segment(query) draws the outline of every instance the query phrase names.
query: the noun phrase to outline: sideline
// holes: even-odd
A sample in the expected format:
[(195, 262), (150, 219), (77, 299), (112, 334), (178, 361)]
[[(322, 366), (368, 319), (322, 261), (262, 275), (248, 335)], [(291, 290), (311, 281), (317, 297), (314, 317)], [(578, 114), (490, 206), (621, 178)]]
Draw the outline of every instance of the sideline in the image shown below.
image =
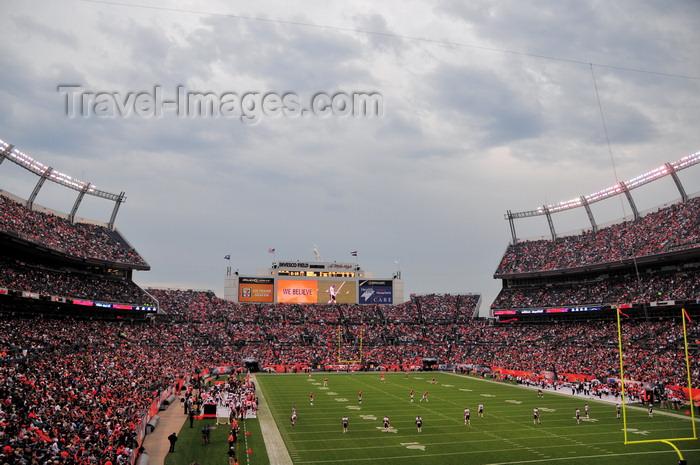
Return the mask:
[[(187, 418), (180, 403), (179, 396), (176, 396), (176, 400), (165, 410), (158, 412), (159, 419), (153, 432), (146, 435), (142, 444), (148, 457), (148, 465), (163, 465), (165, 458), (169, 450), (169, 442), (167, 438), (171, 433), (175, 432), (179, 433)], [(177, 442), (174, 450), (178, 450)], [(179, 447), (184, 447), (181, 443)]]
[(258, 412), (257, 412), (259, 423), (266, 448), (270, 464), (279, 465), (293, 465), (291, 458), (266, 402), (264, 395), (258, 383), (256, 375), (252, 375), (255, 385), (256, 396), (258, 397)]

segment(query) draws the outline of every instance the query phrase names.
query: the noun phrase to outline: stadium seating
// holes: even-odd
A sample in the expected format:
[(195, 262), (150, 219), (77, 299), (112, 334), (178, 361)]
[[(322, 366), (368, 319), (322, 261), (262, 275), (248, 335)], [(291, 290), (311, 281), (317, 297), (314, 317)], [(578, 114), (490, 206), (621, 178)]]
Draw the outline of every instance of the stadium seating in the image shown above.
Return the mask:
[(683, 203), (678, 203), (645, 216), (636, 221), (625, 222), (601, 229), (597, 233), (589, 232), (581, 235), (565, 236), (552, 240), (525, 241), (510, 245), (502, 258), (495, 274), (499, 277), (513, 274), (572, 269), (644, 257), (700, 248), (700, 228), (698, 228), (698, 218), (700, 214), (700, 197), (694, 197)]
[(23, 239), (37, 245), (46, 247), (73, 257), (132, 265), (148, 266), (142, 257), (132, 248), (115, 232), (105, 227), (83, 223), (72, 223), (66, 219), (41, 212), (28, 209), (19, 203), (3, 195), (0, 195), (0, 233)]
[[(20, 260), (16, 255), (0, 254), (0, 288), (40, 294), (120, 301), (139, 302), (151, 294), (159, 301), (163, 314), (154, 320), (107, 320), (91, 318), (72, 318), (49, 315), (25, 315), (0, 307), (0, 463), (17, 464), (51, 463), (85, 465), (110, 462), (121, 465), (130, 463), (151, 418), (149, 414), (182, 379), (216, 366), (244, 367), (244, 360), (255, 360), (262, 366), (320, 367), (325, 370), (338, 365), (338, 360), (358, 360), (361, 334), (363, 368), (380, 367), (401, 370), (421, 368), (423, 359), (434, 359), (441, 365), (457, 369), (529, 373), (521, 382), (541, 382), (543, 372), (551, 373), (550, 382), (561, 383), (582, 377), (601, 380), (599, 392), (618, 388), (606, 380), (618, 378), (616, 328), (612, 320), (501, 323), (471, 317), (479, 304), (481, 295), (414, 295), (403, 305), (352, 305), (238, 304), (220, 299), (211, 291), (147, 289), (148, 295), (125, 276), (109, 276), (90, 273), (88, 269), (58, 267), (35, 258)], [(596, 235), (511, 246), (496, 272), (511, 277), (524, 273), (567, 270), (629, 258), (673, 254), (698, 248), (698, 199), (676, 205), (633, 223), (607, 228)], [(492, 306), (497, 307), (560, 305), (572, 303), (641, 302), (700, 298), (700, 281), (697, 268), (675, 263), (675, 267), (648, 267), (640, 274), (624, 269), (614, 272), (599, 272), (553, 282), (552, 286), (532, 285), (511, 278)], [(84, 259), (131, 266), (147, 266), (138, 253), (101, 226), (75, 225), (57, 217), (31, 211), (0, 195), (0, 234), (26, 241), (26, 248), (45, 247), (58, 253), (63, 265)], [(686, 378), (678, 316), (659, 318), (633, 318), (625, 323), (627, 378), (663, 386), (683, 385)], [(689, 341), (700, 345), (700, 325), (696, 309), (687, 325)], [(692, 351), (691, 380), (700, 389), (700, 355)]]
[(648, 214), (635, 221), (616, 224), (592, 233), (561, 237), (555, 240), (524, 241), (509, 245), (494, 276), (503, 280), (503, 288), (490, 307), (495, 310), (589, 306), (610, 307), (621, 305), (648, 305), (658, 302), (693, 302), (700, 298), (700, 197), (695, 197)]
[(142, 304), (146, 302), (151, 303), (150, 298), (134, 283), (130, 280), (125, 278), (102, 276), (75, 270), (70, 271), (53, 269), (37, 263), (33, 263), (26, 259), (21, 262), (0, 257), (0, 288), (38, 294), (48, 296), (54, 296), (111, 302)]
[(568, 281), (553, 284), (549, 286), (531, 285), (524, 287), (502, 289), (492, 305), (492, 309), (509, 308), (532, 308), (589, 305), (599, 306), (638, 303), (642, 304), (659, 301), (683, 301), (696, 299), (700, 294), (700, 270), (691, 269), (682, 272), (668, 271), (651, 274), (646, 273), (638, 275), (636, 273), (575, 283)]

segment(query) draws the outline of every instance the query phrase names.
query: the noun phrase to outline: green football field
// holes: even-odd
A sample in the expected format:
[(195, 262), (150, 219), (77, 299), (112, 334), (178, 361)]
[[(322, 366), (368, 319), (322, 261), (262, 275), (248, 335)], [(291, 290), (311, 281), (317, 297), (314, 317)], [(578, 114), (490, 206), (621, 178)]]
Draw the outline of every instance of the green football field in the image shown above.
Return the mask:
[[(570, 389), (555, 393), (546, 390), (540, 399), (536, 390), (514, 385), (447, 373), (417, 373), (386, 373), (386, 382), (381, 382), (379, 373), (333, 374), (315, 373), (309, 378), (307, 374), (256, 375), (294, 464), (368, 464), (379, 463), (383, 465), (564, 463), (569, 464), (678, 464), (679, 456), (669, 444), (661, 443), (624, 445), (623, 419), (616, 419), (614, 404), (571, 395)], [(651, 419), (643, 408), (627, 408), (627, 428), (629, 441), (693, 437), (690, 418), (685, 411), (664, 412), (657, 407)], [(700, 464), (700, 440), (674, 441), (689, 464)], [(261, 465), (267, 459), (253, 454), (240, 461), (251, 465)], [(467, 407), (471, 409), (471, 425), (464, 425), (463, 411)], [(533, 410), (538, 407), (542, 424), (533, 424)], [(342, 416), (349, 418), (349, 432), (342, 433)], [(418, 432), (415, 423), (416, 416), (422, 416), (422, 432)], [(295, 405), (297, 414), (296, 426), (292, 426), (290, 416)], [(381, 420), (389, 416), (390, 428), (386, 433)], [(479, 418), (476, 407), (484, 404), (484, 418)], [(584, 406), (589, 403), (590, 419), (585, 419)], [(581, 411), (580, 425), (575, 420), (575, 408)], [(424, 391), (428, 391), (428, 402), (420, 401)], [(415, 390), (414, 403), (410, 402), (410, 390)], [(309, 395), (314, 392), (314, 404), (310, 406)], [(362, 404), (358, 402), (358, 391), (363, 393)], [(323, 378), (328, 378), (328, 387), (323, 386)]]

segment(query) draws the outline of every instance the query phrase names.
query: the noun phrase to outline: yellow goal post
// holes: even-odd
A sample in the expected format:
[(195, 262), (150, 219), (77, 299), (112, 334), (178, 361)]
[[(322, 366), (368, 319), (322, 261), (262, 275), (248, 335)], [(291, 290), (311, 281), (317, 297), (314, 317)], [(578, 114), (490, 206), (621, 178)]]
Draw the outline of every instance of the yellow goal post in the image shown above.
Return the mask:
[(340, 364), (362, 363), (363, 359), (363, 332), (364, 326), (360, 324), (359, 341), (358, 358), (354, 360), (342, 360), (342, 325), (337, 325), (337, 363)]
[(687, 386), (689, 395), (692, 431), (692, 437), (640, 440), (633, 441), (628, 439), (626, 396), (624, 369), (622, 336), (621, 315), (628, 317), (620, 308), (617, 308), (617, 327), (620, 370), (621, 396), (621, 401), (623, 422), (624, 442), (625, 445), (632, 444), (657, 443), (657, 442), (664, 443), (672, 447), (677, 453), (679, 457), (679, 463), (686, 463), (681, 452), (673, 442), (674, 441), (697, 440), (697, 432), (693, 404), (693, 394), (691, 378), (690, 361), (688, 350), (687, 331), (686, 320), (691, 321), (685, 309), (681, 309), (681, 316), (683, 332), (684, 350), (684, 354), (687, 378)]

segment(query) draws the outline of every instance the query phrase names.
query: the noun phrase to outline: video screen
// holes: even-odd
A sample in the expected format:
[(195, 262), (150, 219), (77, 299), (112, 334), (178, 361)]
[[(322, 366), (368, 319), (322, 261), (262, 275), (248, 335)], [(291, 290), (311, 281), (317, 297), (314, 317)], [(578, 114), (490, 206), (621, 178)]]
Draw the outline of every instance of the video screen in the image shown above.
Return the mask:
[(274, 280), (271, 278), (239, 277), (238, 302), (249, 302), (272, 303), (274, 302)]
[(317, 298), (318, 292), (316, 280), (285, 280), (279, 279), (277, 282), (277, 303), (306, 303), (308, 304), (317, 303)]
[(356, 281), (318, 281), (318, 303), (357, 303)]
[(291, 280), (277, 279), (277, 302), (282, 303), (357, 303), (356, 281), (328, 280)]

